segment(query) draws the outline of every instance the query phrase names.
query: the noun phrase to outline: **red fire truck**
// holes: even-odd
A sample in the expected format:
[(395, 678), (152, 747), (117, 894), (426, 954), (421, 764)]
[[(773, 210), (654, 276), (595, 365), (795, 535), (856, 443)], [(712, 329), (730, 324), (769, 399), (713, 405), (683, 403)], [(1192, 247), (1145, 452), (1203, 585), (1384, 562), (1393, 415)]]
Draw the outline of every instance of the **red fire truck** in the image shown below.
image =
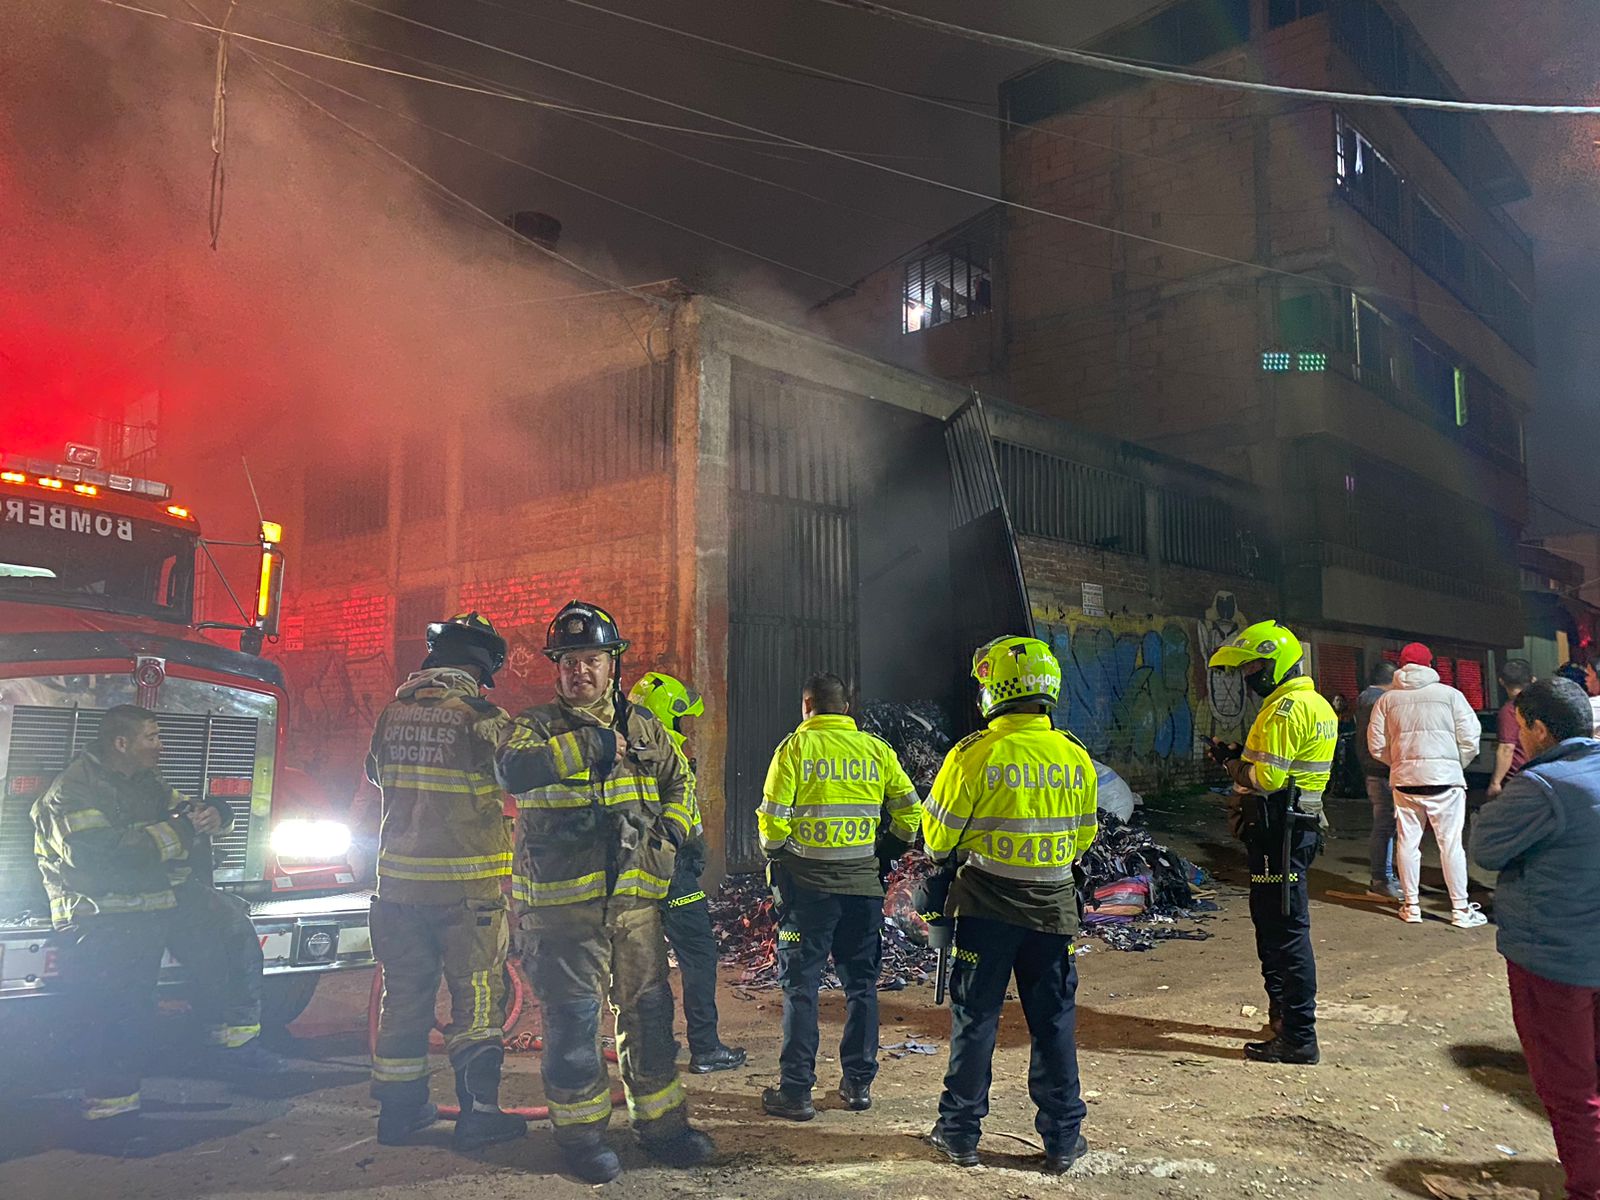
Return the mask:
[[(161, 770), (168, 783), (192, 798), (225, 797), (237, 816), (231, 833), (210, 840), (215, 881), (247, 899), (266, 960), (265, 1023), (284, 1024), (303, 1011), (324, 973), (372, 965), (368, 903), (349, 862), (350, 830), (329, 816), (308, 779), (283, 763), (286, 692), (281, 668), (261, 656), (264, 640), (276, 635), (283, 568), (281, 527), (263, 521), (258, 543), (206, 543), (190, 510), (173, 500), (168, 485), (102, 469), (93, 447), (69, 445), (64, 462), (0, 453), (0, 1000), (49, 996), (56, 973), (56, 950), (33, 846), (30, 806), (74, 755), (92, 743), (107, 708), (134, 702), (157, 711), (164, 745)], [(196, 582), (202, 559), (215, 565), (218, 544), (259, 550), (259, 577), (251, 580), (239, 623), (204, 622), (196, 611)], [(162, 982), (182, 985), (182, 964), (168, 960)], [(221, 645), (208, 630), (237, 632), (240, 649)]]

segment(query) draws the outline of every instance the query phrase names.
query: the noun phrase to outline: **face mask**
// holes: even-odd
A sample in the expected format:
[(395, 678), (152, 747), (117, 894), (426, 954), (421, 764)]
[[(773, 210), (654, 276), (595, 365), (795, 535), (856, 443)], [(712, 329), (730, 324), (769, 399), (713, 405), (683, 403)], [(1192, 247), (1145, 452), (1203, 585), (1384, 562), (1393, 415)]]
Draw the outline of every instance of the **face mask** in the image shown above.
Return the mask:
[(1269, 697), (1279, 685), (1273, 682), (1270, 666), (1265, 666), (1246, 677), (1246, 682), (1251, 691), (1263, 700)]

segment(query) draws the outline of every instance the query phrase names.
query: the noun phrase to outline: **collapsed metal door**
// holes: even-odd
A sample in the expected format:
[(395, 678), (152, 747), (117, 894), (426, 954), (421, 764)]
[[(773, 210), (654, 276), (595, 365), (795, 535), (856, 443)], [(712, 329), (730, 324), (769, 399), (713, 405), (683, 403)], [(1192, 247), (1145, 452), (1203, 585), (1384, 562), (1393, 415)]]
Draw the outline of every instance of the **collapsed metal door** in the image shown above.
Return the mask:
[(736, 361), (732, 375), (729, 460), (731, 480), (729, 570), (730, 622), (725, 850), (730, 872), (756, 870), (762, 861), (755, 814), (773, 749), (799, 721), (799, 691), (807, 675), (831, 670), (853, 685), (858, 671), (856, 481), (845, 399)]
[[(952, 512), (950, 538), (951, 578), (956, 581), (952, 619), (963, 696), (972, 694), (968, 672), (972, 649), (1005, 634), (1031, 634), (1033, 630), (1031, 607), (989, 427), (981, 398), (976, 394), (946, 421), (945, 442), (951, 473)], [(976, 720), (970, 703), (960, 707), (960, 719)]]

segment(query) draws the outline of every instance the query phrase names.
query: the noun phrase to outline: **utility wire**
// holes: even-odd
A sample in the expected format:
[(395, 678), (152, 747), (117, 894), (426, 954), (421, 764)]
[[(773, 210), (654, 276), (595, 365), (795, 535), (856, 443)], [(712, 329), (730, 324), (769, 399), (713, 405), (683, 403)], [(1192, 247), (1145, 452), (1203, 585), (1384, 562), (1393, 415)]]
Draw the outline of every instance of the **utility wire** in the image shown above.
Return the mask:
[(850, 286), (831, 278), (751, 250), (570, 180), (438, 127), (365, 96), (263, 56), (263, 61), (271, 62), (282, 69), (395, 117), (402, 119), (439, 136), (556, 183), (726, 249), (742, 254), (783, 270), (806, 276), (839, 288)]
[[(747, 48), (642, 17), (608, 8), (587, 0), (564, 0), (564, 2), (711, 46), (731, 51), (768, 64), (797, 69), (818, 78), (845, 83), (950, 111), (1012, 129), (1021, 127), (988, 111), (976, 111), (964, 104), (865, 80)], [(1053, 130), (1045, 131), (1051, 138), (1107, 150), (1133, 158), (1176, 164), (1175, 160), (1112, 145)], [(483, 6), (510, 11), (521, 11), (493, 0), (473, 0)]]
[(1534, 115), (1600, 115), (1600, 105), (1581, 105), (1471, 101), (1308, 88), (1213, 76), (1080, 50), (985, 31), (887, 6), (872, 0), (818, 0), (822, 4), (864, 12), (909, 25), (1010, 50), (1033, 54), (1109, 72), (1191, 85), (1340, 103), (1416, 108), (1453, 112)]
[[(847, 152), (824, 147), (567, 68), (513, 50), (393, 13), (361, 0), (343, 0), (347, 4), (495, 52), (752, 133), (776, 137), (786, 143), (836, 159), (993, 204), (1148, 245), (1323, 287), (1339, 288), (1343, 286), (1325, 278), (1160, 239), (1013, 200), (959, 184), (950, 183), (885, 163), (873, 162)], [(1373, 290), (1362, 293), (1371, 296), (1382, 296), (1422, 307), (1440, 307), (1456, 311), (1461, 305), (1417, 300), (1408, 296)], [(825, 3), (841, 3), (845, 0), (821, 0)], [(100, 0), (109, 4), (118, 0)]]

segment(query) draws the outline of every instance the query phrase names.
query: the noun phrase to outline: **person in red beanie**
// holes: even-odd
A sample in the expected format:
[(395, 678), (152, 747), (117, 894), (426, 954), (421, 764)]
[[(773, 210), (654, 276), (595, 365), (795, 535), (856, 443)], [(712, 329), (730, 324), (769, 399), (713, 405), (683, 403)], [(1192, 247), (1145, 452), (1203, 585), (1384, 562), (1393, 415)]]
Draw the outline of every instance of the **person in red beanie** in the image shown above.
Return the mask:
[(1459, 928), (1473, 928), (1487, 923), (1477, 904), (1468, 903), (1466, 862), (1462, 839), (1466, 810), (1464, 766), (1477, 756), (1482, 729), (1475, 713), (1460, 691), (1441, 682), (1428, 646), (1412, 642), (1403, 648), (1392, 688), (1375, 703), (1367, 732), (1371, 757), (1389, 766), (1396, 819), (1396, 867), (1400, 888), (1400, 919), (1410, 923), (1422, 922), (1419, 894), (1420, 848), (1424, 826), (1432, 826), (1452, 904), (1451, 923)]

